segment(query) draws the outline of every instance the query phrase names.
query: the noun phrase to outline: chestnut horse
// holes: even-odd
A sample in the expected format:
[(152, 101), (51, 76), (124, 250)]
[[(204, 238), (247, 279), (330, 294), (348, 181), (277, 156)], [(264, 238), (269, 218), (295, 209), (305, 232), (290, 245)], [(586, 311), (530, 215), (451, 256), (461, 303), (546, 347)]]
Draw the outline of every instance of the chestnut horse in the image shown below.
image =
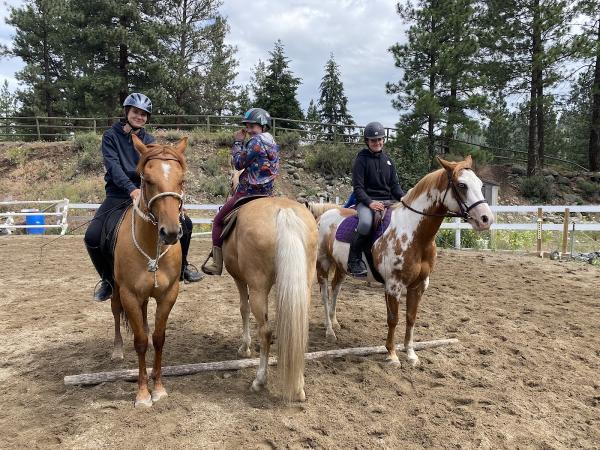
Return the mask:
[(308, 309), (310, 304), (311, 288), (315, 276), (317, 244), (317, 226), (315, 220), (306, 208), (298, 202), (286, 198), (268, 197), (253, 200), (241, 207), (238, 213), (236, 226), (223, 243), (223, 256), (225, 267), (235, 280), (240, 296), (240, 308), (243, 324), (242, 343), (238, 351), (239, 357), (251, 357), (251, 341), (249, 315), (251, 310), (256, 320), (260, 344), (260, 364), (251, 388), (256, 393), (267, 385), (267, 373), (271, 336), (268, 320), (268, 296), (272, 286), (276, 285), (277, 311), (276, 330), (278, 359), (277, 363), (285, 400), (304, 401), (304, 356), (308, 335)]
[[(398, 308), (402, 296), (406, 294), (406, 327), (404, 345), (408, 362), (414, 366), (419, 362), (413, 347), (413, 331), (419, 302), (429, 283), (429, 277), (434, 267), (436, 256), (435, 236), (440, 227), (444, 217), (464, 217), (476, 231), (488, 230), (493, 222), (494, 217), (482, 194), (482, 182), (471, 169), (472, 161), (469, 155), (463, 162), (450, 162), (437, 158), (442, 168), (425, 176), (392, 209), (390, 225), (372, 246), (374, 266), (384, 280), (388, 330), (386, 345), (388, 351), (387, 360), (395, 365), (399, 363), (394, 340), (395, 329), (398, 322)], [(335, 342), (336, 337), (333, 327), (340, 329), (336, 316), (336, 301), (342, 282), (346, 276), (349, 244), (336, 240), (336, 232), (343, 219), (356, 214), (352, 209), (336, 208), (325, 212), (319, 219), (319, 248), (317, 262), (317, 277), (320, 285), (325, 314), (326, 337)], [(330, 270), (334, 271), (330, 304), (328, 277)], [(367, 263), (368, 271), (367, 281), (376, 281)]]
[[(167, 395), (161, 376), (161, 362), (167, 319), (178, 295), (182, 256), (179, 240), (182, 234), (179, 219), (183, 205), (183, 195), (182, 191), (186, 162), (183, 154), (187, 144), (187, 138), (183, 138), (176, 146), (155, 144), (145, 145), (132, 133), (134, 147), (141, 154), (137, 169), (141, 179), (141, 196), (126, 213), (117, 236), (114, 258), (114, 288), (111, 305), (115, 323), (115, 335), (113, 359), (123, 359), (122, 340), (120, 329), (120, 315), (125, 316), (134, 335), (134, 346), (138, 356), (139, 377), (135, 406), (149, 406)], [(149, 340), (147, 322), (147, 304), (150, 296), (157, 301), (154, 330), (152, 337), (155, 354), (152, 376), (154, 380), (152, 394), (149, 389), (145, 357)]]

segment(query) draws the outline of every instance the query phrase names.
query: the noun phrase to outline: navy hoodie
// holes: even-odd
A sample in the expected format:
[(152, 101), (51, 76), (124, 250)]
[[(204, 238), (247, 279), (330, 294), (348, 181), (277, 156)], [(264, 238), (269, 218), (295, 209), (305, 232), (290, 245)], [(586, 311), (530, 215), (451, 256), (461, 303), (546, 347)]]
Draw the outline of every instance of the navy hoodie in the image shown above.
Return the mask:
[(399, 200), (404, 194), (400, 186), (398, 176), (394, 165), (390, 158), (383, 152), (374, 153), (367, 149), (363, 149), (358, 153), (353, 166), (352, 182), (355, 196), (358, 203), (362, 203), (367, 206), (374, 200), (382, 201), (385, 200)]
[[(104, 165), (106, 169), (105, 180), (105, 189), (107, 197), (128, 198), (130, 193), (140, 187), (140, 178), (136, 171), (137, 164), (139, 160), (139, 153), (135, 150), (130, 133), (125, 133), (123, 129), (125, 122), (116, 122), (109, 129), (104, 132), (101, 146), (103, 157)], [(150, 144), (155, 142), (155, 138), (149, 134), (142, 128), (136, 135), (144, 144)]]

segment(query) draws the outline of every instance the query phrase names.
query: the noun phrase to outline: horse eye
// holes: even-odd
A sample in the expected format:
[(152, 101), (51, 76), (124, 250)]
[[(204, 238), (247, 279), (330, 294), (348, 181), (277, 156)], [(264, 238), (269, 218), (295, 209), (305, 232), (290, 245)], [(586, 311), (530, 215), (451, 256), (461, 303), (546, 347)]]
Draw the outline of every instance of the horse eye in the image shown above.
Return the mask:
[(466, 187), (467, 187), (465, 183), (459, 183), (458, 182), (457, 187), (462, 189), (466, 189)]

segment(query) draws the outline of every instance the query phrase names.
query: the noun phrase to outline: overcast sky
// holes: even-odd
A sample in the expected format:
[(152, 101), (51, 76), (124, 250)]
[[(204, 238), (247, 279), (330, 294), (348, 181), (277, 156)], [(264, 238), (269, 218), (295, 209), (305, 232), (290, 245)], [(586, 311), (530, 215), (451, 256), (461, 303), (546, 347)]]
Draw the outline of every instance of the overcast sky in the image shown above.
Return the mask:
[[(237, 58), (240, 63), (237, 84), (246, 84), (251, 76), (251, 71), (259, 59), (266, 62), (277, 38), (282, 41), (286, 55), (290, 60), (290, 70), (303, 81), (298, 90), (298, 98), (305, 112), (311, 98), (317, 101), (319, 96), (319, 86), (324, 70), (324, 66), (331, 52), (340, 67), (342, 80), (349, 103), (349, 109), (357, 124), (363, 125), (374, 120), (382, 122), (384, 126), (393, 127), (399, 118), (399, 113), (391, 107), (391, 96), (385, 93), (385, 82), (401, 79), (401, 71), (394, 67), (394, 60), (387, 48), (399, 41), (404, 41), (405, 28), (396, 12), (396, 2), (391, 0), (254, 0), (250, 2), (241, 0), (224, 0), (221, 12), (227, 18), (231, 29), (227, 41), (238, 48)], [(21, 59), (3, 59), (0, 63), (0, 83), (7, 79), (12, 90), (18, 85), (13, 74), (23, 66)], [(7, 12), (5, 5), (22, 5), (21, 0), (7, 0), (1, 9), (0, 43), (10, 45), (14, 30), (3, 22)]]

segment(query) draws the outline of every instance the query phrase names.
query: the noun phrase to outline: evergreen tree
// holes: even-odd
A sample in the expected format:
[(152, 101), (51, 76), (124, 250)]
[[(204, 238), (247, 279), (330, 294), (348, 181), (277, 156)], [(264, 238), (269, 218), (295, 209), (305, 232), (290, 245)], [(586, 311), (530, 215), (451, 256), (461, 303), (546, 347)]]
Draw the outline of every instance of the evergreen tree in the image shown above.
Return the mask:
[(235, 115), (242, 115), (252, 107), (252, 101), (250, 97), (250, 87), (247, 85), (240, 89), (237, 97), (236, 104)]
[(325, 66), (325, 73), (321, 81), (320, 88), (319, 111), (321, 122), (325, 123), (324, 127), (324, 131), (329, 134), (328, 139), (333, 140), (335, 135), (342, 135), (351, 133), (354, 128), (349, 128), (339, 125), (355, 125), (354, 121), (348, 110), (347, 105), (348, 100), (344, 92), (343, 84), (340, 78), (340, 72), (339, 67), (335, 61), (332, 53)]
[(309, 133), (308, 138), (315, 141), (318, 137), (321, 130), (321, 126), (320, 123), (321, 119), (319, 111), (313, 99), (311, 99), (308, 107), (306, 115), (306, 120), (309, 122), (313, 122), (306, 125), (307, 130)]
[(481, 111), (485, 104), (485, 97), (480, 92), (480, 75), (477, 18), (474, 0), (419, 0), (416, 7), (409, 3), (405, 5), (398, 3), (397, 11), (401, 18), (411, 24), (408, 33), (408, 43), (394, 45), (389, 49), (395, 60), (395, 65), (404, 71), (403, 79), (386, 85), (388, 93), (395, 95), (392, 104), (397, 110), (404, 111), (398, 125), (405, 138), (414, 137), (425, 124), (427, 128), (427, 146), (429, 158), (433, 162), (436, 134), (443, 131), (446, 136), (453, 137), (459, 131), (473, 131), (478, 126), (468, 113)]
[(267, 74), (267, 68), (265, 62), (259, 59), (256, 65), (252, 69), (252, 74), (250, 84), (250, 86), (254, 99), (261, 98), (265, 97), (267, 95), (265, 92), (265, 81)]
[[(273, 117), (284, 119), (303, 120), (303, 114), (296, 96), (297, 87), (300, 85), (300, 78), (294, 77), (289, 67), (289, 59), (285, 56), (283, 45), (279, 39), (275, 44), (274, 49), (270, 54), (271, 58), (269, 59), (265, 78), (262, 85), (256, 93), (255, 106), (266, 109)], [(283, 120), (276, 123), (281, 127), (298, 129), (299, 125), (295, 122)]]
[(203, 86), (203, 96), (201, 100), (204, 112), (208, 114), (221, 115), (226, 112), (231, 113), (235, 110), (236, 90), (240, 87), (233, 84), (237, 75), (236, 70), (238, 63), (235, 57), (236, 48), (225, 44), (224, 38), (229, 29), (225, 19), (221, 17), (217, 17), (215, 23), (211, 28), (210, 38), (211, 48), (209, 55), (210, 62), (208, 71), (204, 79)]
[(4, 79), (4, 82), (0, 91), (0, 116), (9, 117), (14, 116), (17, 112), (17, 99), (16, 95), (9, 90), (8, 81)]
[(545, 118), (548, 101), (545, 90), (563, 78), (557, 65), (570, 55), (570, 43), (568, 39), (569, 27), (568, 23), (573, 13), (566, 0), (490, 0), (485, 3), (484, 25), (491, 31), (485, 37), (484, 45), (491, 55), (488, 73), (499, 86), (507, 86), (509, 93), (529, 93), (529, 120), (527, 145), (528, 157), (528, 176), (540, 171), (544, 163), (545, 145)]

